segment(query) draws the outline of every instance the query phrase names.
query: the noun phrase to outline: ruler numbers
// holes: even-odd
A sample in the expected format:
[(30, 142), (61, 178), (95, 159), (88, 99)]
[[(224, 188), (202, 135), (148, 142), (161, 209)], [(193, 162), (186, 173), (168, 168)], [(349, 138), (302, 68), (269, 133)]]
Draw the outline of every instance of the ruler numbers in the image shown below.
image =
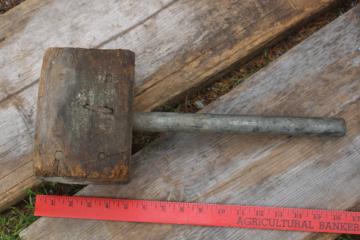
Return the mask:
[(118, 199), (72, 196), (68, 197), (64, 196), (56, 196), (36, 195), (35, 215), (39, 216), (109, 220), (135, 222), (146, 222), (176, 224), (183, 224), (225, 227), (239, 227), (263, 229), (292, 230), (318, 232), (348, 233), (355, 234), (360, 234), (360, 212), (353, 212), (324, 210), (284, 208), (253, 206), (214, 204), (141, 200)]

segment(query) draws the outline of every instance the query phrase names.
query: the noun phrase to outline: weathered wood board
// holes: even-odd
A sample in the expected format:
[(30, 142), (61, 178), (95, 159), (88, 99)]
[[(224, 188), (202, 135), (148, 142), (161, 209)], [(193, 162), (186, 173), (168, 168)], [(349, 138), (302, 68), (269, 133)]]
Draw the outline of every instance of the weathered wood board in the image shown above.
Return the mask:
[(226, 0), (217, 1), (205, 0), (191, 1), (169, 0), (113, 1), (109, 0), (99, 1), (80, 0), (76, 1), (28, 0), (15, 8), (0, 16), (0, 148), (0, 210), (12, 204), (24, 194), (26, 188), (38, 183), (33, 176), (30, 155), (33, 143), (37, 88), (42, 56), (47, 47), (66, 46), (104, 48), (125, 48), (133, 50), (136, 54), (135, 110), (149, 110), (206, 81), (211, 76), (222, 71), (237, 61), (243, 61), (263, 47), (279, 38), (295, 26), (327, 8), (337, 0), (316, 0), (312, 1), (302, 0), (277, 0), (270, 3), (257, 0), (236, 1)]
[[(348, 131), (344, 138), (313, 137), (300, 137), (217, 135), (171, 134), (162, 137), (133, 156), (133, 179), (128, 185), (99, 186), (89, 185), (79, 193), (90, 196), (108, 196), (121, 198), (149, 199), (256, 205), (334, 209), (351, 209), (359, 204), (360, 196), (360, 30), (360, 6), (357, 6), (288, 52), (278, 60), (255, 74), (238, 87), (217, 101), (205, 108), (206, 112), (223, 113), (316, 116), (337, 116), (346, 119)], [(302, 232), (266, 231), (256, 230), (131, 223), (41, 218), (20, 234), (25, 239), (205, 239), (305, 239), (316, 238), (320, 235)]]

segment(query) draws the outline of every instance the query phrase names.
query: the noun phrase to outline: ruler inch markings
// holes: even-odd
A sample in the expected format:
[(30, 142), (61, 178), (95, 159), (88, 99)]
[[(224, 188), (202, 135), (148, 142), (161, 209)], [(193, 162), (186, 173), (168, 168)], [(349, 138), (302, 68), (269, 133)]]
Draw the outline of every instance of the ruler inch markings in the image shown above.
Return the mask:
[(105, 198), (95, 197), (71, 196), (45, 195), (37, 195), (36, 198), (34, 215), (47, 217), (85, 219), (151, 223), (174, 224), (219, 227), (251, 228), (258, 229), (334, 233), (360, 234), (360, 212), (354, 212), (338, 210), (329, 210), (298, 208), (290, 208), (263, 206), (239, 205), (204, 203), (178, 202)]

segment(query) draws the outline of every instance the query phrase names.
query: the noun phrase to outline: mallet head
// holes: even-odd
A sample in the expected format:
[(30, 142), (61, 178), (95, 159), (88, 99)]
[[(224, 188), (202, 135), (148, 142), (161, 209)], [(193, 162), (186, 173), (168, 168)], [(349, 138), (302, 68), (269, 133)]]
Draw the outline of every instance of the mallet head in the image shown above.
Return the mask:
[(134, 76), (134, 53), (127, 50), (110, 50), (67, 48), (51, 48), (46, 51), (43, 62), (39, 86), (34, 153), (33, 157), (35, 174), (48, 180), (84, 184), (90, 183), (123, 182), (129, 179), (129, 163), (131, 156), (132, 128), (131, 124), (132, 120), (131, 110)]

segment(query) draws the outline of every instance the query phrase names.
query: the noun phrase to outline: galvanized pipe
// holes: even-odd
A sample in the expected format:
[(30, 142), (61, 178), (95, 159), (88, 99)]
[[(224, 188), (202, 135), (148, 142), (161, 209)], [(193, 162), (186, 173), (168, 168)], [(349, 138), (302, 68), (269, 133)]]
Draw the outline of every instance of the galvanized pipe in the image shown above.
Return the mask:
[(341, 136), (345, 135), (346, 131), (345, 120), (338, 118), (315, 118), (293, 117), (274, 117), (254, 116), (232, 115), (210, 114), (168, 113), (162, 112), (149, 112), (145, 113), (134, 113), (133, 118), (133, 129), (138, 131), (161, 132), (173, 131), (194, 132), (238, 133), (267, 133), (274, 134), (297, 135), (314, 135)]

